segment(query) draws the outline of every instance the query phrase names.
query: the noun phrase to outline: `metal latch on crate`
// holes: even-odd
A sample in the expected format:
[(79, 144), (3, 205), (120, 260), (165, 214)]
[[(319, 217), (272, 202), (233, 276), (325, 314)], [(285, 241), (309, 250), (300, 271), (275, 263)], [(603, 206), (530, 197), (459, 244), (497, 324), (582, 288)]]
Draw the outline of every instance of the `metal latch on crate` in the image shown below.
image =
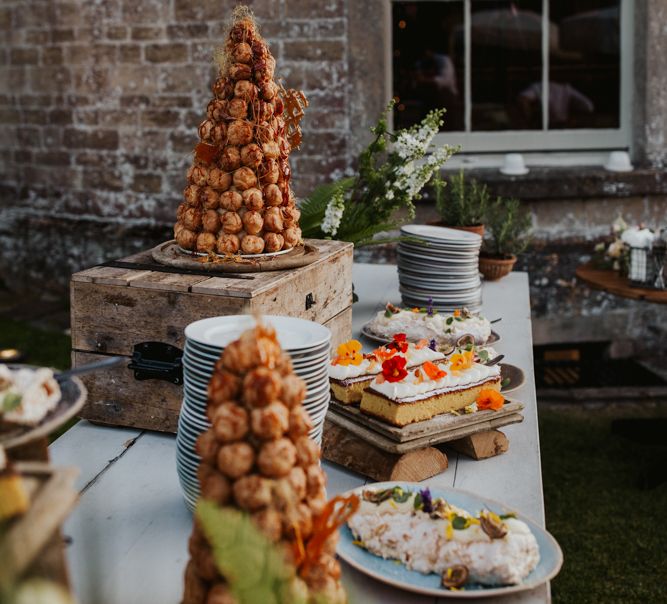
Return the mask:
[(128, 368), (133, 370), (135, 379), (140, 380), (158, 379), (170, 382), (180, 386), (183, 382), (182, 357), (184, 352), (177, 347), (161, 342), (144, 342), (135, 345), (133, 350), (132, 359)]

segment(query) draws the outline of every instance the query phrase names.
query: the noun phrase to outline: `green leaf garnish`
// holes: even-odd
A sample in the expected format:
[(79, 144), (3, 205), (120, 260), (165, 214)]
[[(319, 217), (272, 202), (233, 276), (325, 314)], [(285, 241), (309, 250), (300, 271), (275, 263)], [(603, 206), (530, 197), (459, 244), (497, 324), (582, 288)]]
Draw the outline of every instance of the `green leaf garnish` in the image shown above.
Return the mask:
[(489, 357), (489, 354), (487, 350), (486, 349), (482, 349), (477, 352), (477, 353), (481, 361), (487, 361)]
[(414, 499), (413, 506), (414, 509), (417, 510), (421, 509), (423, 506), (423, 501), (421, 493), (417, 492)]
[(447, 318), (446, 323), (447, 325), (451, 325), (453, 322), (453, 316), (452, 318), (451, 316)]
[(504, 378), (501, 383), (501, 387), (505, 387), (509, 385), (511, 381), (510, 378)]
[(511, 518), (516, 518), (516, 513), (512, 512), (509, 513), (500, 515), (499, 514), (499, 518), (502, 520), (505, 520)]
[(397, 503), (401, 503), (406, 502), (409, 498), (411, 494), (409, 491), (406, 491), (400, 487), (396, 486), (392, 492), (392, 496), (393, 500)]
[(452, 520), (452, 527), (456, 530), (464, 530), (470, 526), (470, 519), (465, 517), (456, 515)]
[(284, 561), (283, 555), (255, 526), (248, 515), (231, 508), (222, 508), (210, 501), (199, 500), (195, 514), (211, 547), (216, 565), (229, 584), (230, 589), (239, 604), (253, 604), (257, 602), (281, 604), (295, 603), (306, 604), (306, 596), (295, 594), (289, 578), (292, 574)]
[(384, 315), (386, 318), (390, 318), (392, 317), (394, 313), (393, 314), (390, 310), (386, 309)]
[(2, 402), (2, 412), (10, 412), (16, 409), (20, 406), (22, 399), (22, 395), (17, 393), (9, 392), (3, 397)]

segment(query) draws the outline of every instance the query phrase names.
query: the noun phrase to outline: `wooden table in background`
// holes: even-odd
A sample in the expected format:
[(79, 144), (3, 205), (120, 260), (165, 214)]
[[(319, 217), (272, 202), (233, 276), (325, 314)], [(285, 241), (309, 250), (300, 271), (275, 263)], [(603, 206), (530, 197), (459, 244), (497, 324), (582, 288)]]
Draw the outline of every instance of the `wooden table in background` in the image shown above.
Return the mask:
[(663, 304), (667, 304), (667, 291), (644, 288), (632, 287), (626, 277), (622, 277), (617, 271), (606, 269), (597, 269), (588, 264), (580, 265), (576, 270), (576, 274), (577, 278), (592, 288), (605, 291), (616, 296), (655, 303)]
[[(81, 494), (80, 504), (65, 526), (65, 532), (73, 539), (69, 551), (69, 562), (75, 593), (81, 603), (128, 604), (177, 604), (182, 596), (183, 572), (188, 558), (187, 543), (193, 521), (183, 502), (175, 468), (175, 438), (171, 435), (133, 429), (102, 427), (82, 421), (51, 445), (52, 462), (61, 465), (76, 465), (82, 469), (78, 484)], [(525, 404), (523, 423), (503, 428), (510, 441), (509, 452), (480, 462), (454, 452), (449, 452), (449, 469), (423, 483), (429, 486), (452, 486), (501, 501), (544, 526), (544, 510), (533, 364), (527, 273), (514, 273), (500, 281), (484, 284), (484, 312), (489, 319), (503, 318), (495, 327), (503, 339), (493, 346), (511, 362), (525, 370), (526, 383), (512, 396)], [(360, 300), (353, 306), (353, 333), (358, 335), (363, 324), (388, 301), (400, 302), (396, 267), (356, 264), (353, 271), (354, 284)], [(451, 600), (420, 596), (377, 582), (343, 564), (343, 578), (353, 601), (362, 604), (434, 604)], [(325, 462), (330, 496), (366, 484), (365, 478)], [(548, 584), (513, 597), (497, 598), (493, 602), (508, 604), (549, 602)], [(467, 602), (490, 602), (476, 599)]]

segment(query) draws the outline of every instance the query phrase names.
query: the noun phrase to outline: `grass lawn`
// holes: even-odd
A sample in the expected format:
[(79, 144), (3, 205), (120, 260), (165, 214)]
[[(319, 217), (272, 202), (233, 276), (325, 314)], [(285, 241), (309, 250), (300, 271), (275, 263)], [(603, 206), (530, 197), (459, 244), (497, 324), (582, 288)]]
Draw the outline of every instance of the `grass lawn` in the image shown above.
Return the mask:
[[(667, 468), (667, 435), (653, 445), (647, 437), (636, 441), (612, 434), (611, 422), (618, 417), (638, 415), (637, 411), (618, 411), (618, 408), (588, 411), (576, 409), (558, 410), (542, 407), (540, 411), (540, 433), (547, 526), (560, 543), (565, 555), (565, 564), (560, 574), (552, 583), (553, 601), (558, 604), (615, 603), (623, 604), (667, 602), (667, 483), (652, 490), (641, 490), (638, 486), (640, 478), (650, 473), (653, 467)], [(0, 347), (15, 347), (25, 351), (30, 363), (66, 368), (70, 366), (70, 338), (60, 333), (43, 331), (27, 324), (0, 319)], [(643, 414), (657, 416), (657, 411), (646, 410)]]
[[(565, 561), (561, 573), (552, 583), (553, 602), (578, 604), (593, 603), (645, 604), (667, 602), (667, 482), (651, 490), (641, 490), (638, 485), (643, 477), (658, 469), (664, 478), (667, 464), (667, 434), (663, 434), (659, 442), (651, 444), (647, 434), (639, 443), (611, 432), (611, 420), (624, 417), (637, 417), (639, 413), (618, 410), (558, 411), (542, 408), (539, 413), (543, 477), (547, 526), (563, 548)], [(657, 417), (657, 411), (646, 411), (642, 415)]]

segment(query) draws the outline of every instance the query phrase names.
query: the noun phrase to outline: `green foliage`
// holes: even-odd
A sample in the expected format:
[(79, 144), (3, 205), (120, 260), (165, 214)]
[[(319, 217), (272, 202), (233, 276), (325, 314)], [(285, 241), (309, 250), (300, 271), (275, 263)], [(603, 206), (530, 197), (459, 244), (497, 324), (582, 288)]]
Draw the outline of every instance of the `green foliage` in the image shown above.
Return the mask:
[(487, 214), (486, 227), (489, 237), (484, 240), (484, 252), (490, 255), (500, 257), (506, 257), (510, 255), (518, 255), (525, 251), (530, 242), (530, 232), (532, 221), (530, 213), (522, 209), (519, 200), (512, 198), (507, 199), (499, 197), (490, 205)]
[(25, 322), (0, 318), (0, 348), (16, 348), (25, 353), (27, 363), (65, 369), (69, 368), (71, 364), (71, 340), (69, 336), (56, 331), (49, 331), (37, 328)]
[(564, 410), (541, 408), (539, 413), (540, 441), (547, 529), (556, 537), (564, 552), (564, 567), (551, 584), (554, 604), (638, 604), (664, 602), (667, 579), (664, 546), (667, 541), (667, 525), (664, 518), (667, 507), (667, 483), (649, 490), (639, 489), (638, 484), (642, 475), (660, 471), (660, 460), (667, 460), (667, 445), (647, 439), (630, 440), (613, 434), (610, 422), (623, 417), (644, 417), (650, 427), (652, 418), (664, 417), (664, 412), (654, 406), (633, 405), (627, 411), (618, 406), (585, 410), (569, 406)]
[(415, 213), (414, 200), (418, 199), (424, 186), (455, 150), (447, 145), (430, 151), (429, 146), (443, 121), (444, 109), (431, 111), (422, 122), (408, 129), (393, 133), (388, 130), (387, 116), (393, 107), (393, 101), (387, 107), (377, 123), (371, 130), (373, 139), (357, 158), (357, 175), (318, 187), (299, 205), (302, 213), (300, 224), (304, 238), (335, 238), (352, 242), (358, 246), (385, 242), (394, 240), (390, 238), (378, 239), (377, 234), (397, 228), (405, 219), (411, 220)]
[(490, 196), (487, 186), (479, 183), (474, 179), (467, 183), (463, 170), (449, 178), (449, 188), (445, 187), (447, 183), (437, 173), (432, 180), (437, 209), (444, 224), (451, 226), (472, 226), (484, 223), (490, 200)]
[(240, 604), (307, 604), (307, 593), (298, 588), (299, 580), (294, 581), (281, 553), (253, 524), (248, 515), (232, 508), (222, 508), (210, 501), (200, 500), (197, 505), (196, 514), (205, 535), (212, 548), (214, 559), (219, 570), (229, 583), (233, 595)]

